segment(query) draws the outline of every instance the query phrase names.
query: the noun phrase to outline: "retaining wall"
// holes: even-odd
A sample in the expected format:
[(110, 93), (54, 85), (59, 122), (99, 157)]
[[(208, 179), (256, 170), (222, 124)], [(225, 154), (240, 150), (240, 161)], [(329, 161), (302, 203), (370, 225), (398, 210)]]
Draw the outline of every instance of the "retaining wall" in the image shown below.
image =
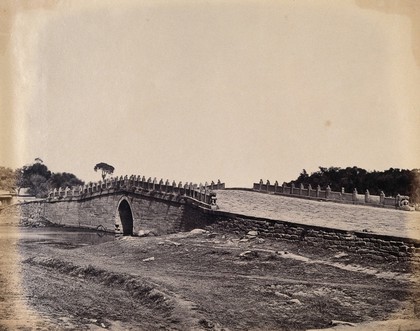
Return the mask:
[(420, 241), (408, 238), (387, 236), (368, 232), (353, 232), (337, 229), (305, 225), (283, 221), (273, 220), (217, 211), (202, 211), (207, 219), (207, 227), (217, 231), (234, 233), (240, 235), (244, 235), (251, 230), (258, 231), (260, 237), (289, 241), (299, 243), (303, 245), (352, 252), (371, 257), (380, 257), (389, 260), (403, 260), (413, 257), (416, 253), (420, 253)]

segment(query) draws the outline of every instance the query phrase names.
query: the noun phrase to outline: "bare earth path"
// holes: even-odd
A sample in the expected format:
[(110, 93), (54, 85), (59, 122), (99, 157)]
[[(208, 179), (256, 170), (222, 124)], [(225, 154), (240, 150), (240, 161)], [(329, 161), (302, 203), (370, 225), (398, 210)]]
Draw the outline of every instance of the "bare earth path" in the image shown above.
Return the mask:
[(354, 322), (418, 317), (419, 286), (410, 265), (370, 261), (370, 265), (354, 256), (339, 254), (332, 252), (309, 251), (297, 245), (261, 240), (240, 241), (236, 236), (206, 233), (192, 235), (183, 233), (159, 237), (138, 238), (130, 237), (98, 245), (67, 249), (59, 245), (40, 245), (36, 243), (21, 243), (20, 249), (23, 256), (24, 282), (27, 296), (32, 306), (62, 329), (86, 329), (103, 328), (121, 330), (297, 330), (328, 327), (333, 319)]

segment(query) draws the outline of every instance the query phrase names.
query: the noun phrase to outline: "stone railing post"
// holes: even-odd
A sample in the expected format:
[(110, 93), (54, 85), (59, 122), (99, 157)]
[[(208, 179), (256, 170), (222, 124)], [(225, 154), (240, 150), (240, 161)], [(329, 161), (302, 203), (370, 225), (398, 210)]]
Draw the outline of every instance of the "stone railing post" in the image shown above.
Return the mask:
[(217, 209), (217, 203), (216, 205), (217, 198), (215, 193), (210, 193), (210, 197), (211, 203), (210, 201), (211, 207), (211, 209)]
[(198, 193), (197, 188), (197, 184), (192, 184), (194, 183), (190, 182), (190, 186), (192, 187), (193, 198), (197, 199)]
[(208, 203), (208, 188), (209, 190), (208, 184), (209, 183), (205, 182), (204, 187), (204, 202), (207, 203)]
[(357, 195), (358, 193), (356, 188), (354, 188), (352, 198), (353, 202), (356, 202), (358, 200)]
[(400, 206), (401, 196), (402, 195), (398, 194), (397, 195), (395, 198), (395, 206), (398, 207)]
[(209, 189), (207, 185), (207, 181), (204, 185), (204, 202), (208, 204), (210, 204), (209, 194), (209, 192), (210, 194)]
[(380, 196), (379, 194), (380, 200), (380, 204), (384, 204), (385, 202), (385, 195), (383, 191), (380, 191)]
[(366, 190), (365, 195), (365, 203), (370, 203), (370, 194), (369, 190)]
[(203, 188), (201, 182), (199, 185), (199, 196), (198, 200), (200, 201), (204, 201), (202, 199), (202, 194)]
[(304, 188), (303, 183), (301, 183), (299, 189), (299, 196), (302, 196), (302, 193)]
[(194, 187), (193, 186), (191, 182), (188, 184), (189, 194), (189, 196), (193, 198), (195, 197)]
[(263, 181), (264, 180), (260, 179), (259, 186), (259, 191), (263, 190), (262, 189)]
[(308, 197), (311, 197), (311, 194), (312, 188), (310, 183), (308, 186)]
[(326, 189), (325, 198), (328, 199), (329, 199), (331, 191), (331, 189), (329, 185), (328, 185)]
[(316, 192), (316, 197), (320, 197), (320, 193), (321, 189), (320, 185), (317, 185)]

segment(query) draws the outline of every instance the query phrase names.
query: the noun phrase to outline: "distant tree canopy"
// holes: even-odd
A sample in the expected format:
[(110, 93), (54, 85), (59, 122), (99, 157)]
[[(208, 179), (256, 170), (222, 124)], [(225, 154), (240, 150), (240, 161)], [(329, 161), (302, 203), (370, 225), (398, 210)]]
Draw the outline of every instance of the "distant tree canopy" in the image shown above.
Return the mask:
[(75, 176), (74, 174), (70, 173), (62, 172), (64, 173), (53, 173), (50, 178), (49, 181), (49, 185), (50, 189), (54, 189), (55, 188), (57, 189), (61, 187), (62, 188), (68, 187), (70, 188), (75, 186), (84, 185), (84, 182)]
[(51, 171), (49, 171), (47, 166), (43, 164), (41, 160), (37, 158), (33, 164), (23, 166), (23, 167), (17, 170), (17, 186), (18, 194), (21, 188), (29, 188), (29, 193), (37, 197), (45, 197), (48, 192), (48, 181), (51, 176)]
[(13, 189), (15, 189), (19, 192), (21, 188), (28, 188), (29, 192), (28, 193), (41, 198), (47, 196), (49, 190), (61, 187), (63, 188), (76, 186), (85, 184), (82, 180), (78, 179), (74, 174), (63, 172), (65, 173), (52, 173), (42, 161), (41, 159), (37, 158), (34, 163), (30, 165), (26, 165), (15, 171), (14, 185)]
[(290, 185), (293, 183), (296, 185), (304, 184), (306, 186), (310, 184), (314, 188), (319, 185), (323, 188), (329, 185), (333, 191), (341, 191), (341, 188), (344, 188), (346, 192), (352, 192), (355, 188), (358, 192), (363, 193), (367, 190), (372, 194), (379, 195), (382, 190), (386, 196), (396, 196), (397, 194), (406, 195), (416, 202), (420, 202), (420, 169), (407, 170), (403, 169), (390, 168), (389, 170), (368, 172), (364, 169), (355, 166), (343, 169), (338, 167), (319, 167), (319, 171), (313, 172), (310, 176), (304, 169), (297, 179), (286, 184)]
[(15, 170), (6, 167), (0, 166), (0, 190), (10, 191), (14, 191), (16, 188), (16, 183), (17, 175)]
[(106, 176), (106, 175), (110, 174), (109, 175), (113, 174), (113, 173), (115, 169), (114, 167), (106, 163), (102, 162), (95, 165), (94, 170), (95, 172), (99, 170), (101, 171), (102, 180), (104, 180)]

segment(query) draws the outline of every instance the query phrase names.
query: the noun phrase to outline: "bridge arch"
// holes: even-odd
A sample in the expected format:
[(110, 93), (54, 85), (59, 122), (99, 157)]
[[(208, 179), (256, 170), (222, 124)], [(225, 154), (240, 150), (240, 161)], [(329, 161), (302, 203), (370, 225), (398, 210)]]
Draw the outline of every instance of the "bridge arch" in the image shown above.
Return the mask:
[(134, 221), (132, 209), (131, 205), (127, 197), (122, 197), (119, 201), (117, 206), (116, 217), (116, 227), (118, 226), (120, 230), (124, 236), (129, 236), (133, 235), (133, 229)]

